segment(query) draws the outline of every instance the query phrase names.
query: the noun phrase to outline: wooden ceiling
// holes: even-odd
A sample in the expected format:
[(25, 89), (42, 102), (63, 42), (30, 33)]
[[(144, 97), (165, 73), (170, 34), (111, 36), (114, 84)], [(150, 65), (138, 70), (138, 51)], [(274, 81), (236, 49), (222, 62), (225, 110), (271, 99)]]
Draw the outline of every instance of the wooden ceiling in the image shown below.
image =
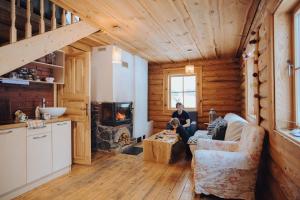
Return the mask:
[(90, 36), (85, 42), (96, 42), (93, 44), (116, 44), (131, 52), (139, 54), (147, 59), (151, 62), (176, 62), (185, 60), (202, 59), (229, 58), (233, 58), (238, 56), (240, 52), (240, 45), (246, 35), (249, 31), (244, 29), (247, 25), (246, 21), (253, 21), (247, 16), (254, 0), (83, 0), (78, 1), (70, 0), (51, 0), (55, 3), (75, 13), (83, 19), (88, 21), (97, 26), (103, 31)]

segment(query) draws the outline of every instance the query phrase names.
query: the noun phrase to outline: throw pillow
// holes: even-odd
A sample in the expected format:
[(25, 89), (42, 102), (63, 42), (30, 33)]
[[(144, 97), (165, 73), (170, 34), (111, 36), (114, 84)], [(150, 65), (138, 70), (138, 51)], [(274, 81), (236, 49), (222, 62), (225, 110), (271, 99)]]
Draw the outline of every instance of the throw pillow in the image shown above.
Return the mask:
[(207, 128), (208, 132), (208, 135), (213, 135), (214, 131), (213, 131), (215, 127), (218, 123), (221, 119), (222, 121), (222, 117), (218, 117), (218, 118), (214, 120), (211, 124), (209, 124)]
[(239, 141), (241, 137), (242, 130), (245, 125), (247, 125), (247, 122), (241, 121), (232, 121), (234, 122), (229, 122), (228, 125), (225, 136), (225, 140), (228, 141)]
[(204, 130), (199, 130), (197, 131), (196, 131), (194, 135), (189, 138), (188, 143), (188, 144), (192, 144), (196, 145), (197, 143), (197, 141), (199, 138), (210, 139), (213, 137), (210, 135), (208, 135), (208, 131)]
[(224, 119), (220, 119), (213, 130), (213, 132), (212, 139), (219, 140), (224, 140), (227, 127), (227, 121)]

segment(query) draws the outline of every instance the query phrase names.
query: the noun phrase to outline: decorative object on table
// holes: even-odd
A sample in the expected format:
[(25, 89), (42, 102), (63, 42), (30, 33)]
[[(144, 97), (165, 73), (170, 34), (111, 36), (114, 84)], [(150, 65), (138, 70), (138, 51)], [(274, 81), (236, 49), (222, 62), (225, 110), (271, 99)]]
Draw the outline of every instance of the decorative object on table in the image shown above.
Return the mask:
[(300, 129), (294, 129), (290, 131), (290, 134), (296, 137), (300, 137)]
[(209, 123), (212, 123), (216, 118), (217, 120), (217, 116), (218, 117), (216, 112), (215, 109), (211, 108), (209, 112)]
[(45, 78), (46, 82), (51, 83), (55, 82), (54, 81), (54, 77), (47, 77)]
[(26, 122), (28, 120), (28, 116), (20, 110), (17, 110), (15, 113), (15, 115), (16, 121), (21, 122)]
[(27, 122), (27, 126), (29, 129), (33, 129), (42, 128), (46, 126), (45, 123), (45, 121), (43, 120), (28, 120)]

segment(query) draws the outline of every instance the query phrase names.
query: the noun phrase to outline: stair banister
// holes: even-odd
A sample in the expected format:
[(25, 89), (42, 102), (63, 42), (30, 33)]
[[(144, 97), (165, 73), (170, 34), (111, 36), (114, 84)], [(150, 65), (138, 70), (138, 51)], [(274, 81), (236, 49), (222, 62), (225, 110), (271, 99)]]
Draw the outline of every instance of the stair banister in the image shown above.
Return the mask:
[(39, 33), (41, 34), (45, 32), (45, 28), (44, 13), (44, 0), (40, 0), (40, 20)]
[(32, 37), (32, 27), (30, 19), (31, 19), (31, 0), (27, 0), (26, 3), (26, 18), (25, 33), (25, 38), (29, 38)]
[(53, 2), (52, 5), (52, 10), (51, 25), (51, 30), (55, 30), (57, 28), (56, 23), (56, 6)]
[(62, 20), (61, 24), (62, 22), (62, 26), (66, 26), (66, 12), (64, 8), (62, 11), (61, 22)]
[(15, 0), (11, 0), (11, 20), (10, 35), (10, 43), (13, 43), (17, 41), (17, 31), (15, 25), (16, 18), (16, 14), (15, 10), (16, 12)]

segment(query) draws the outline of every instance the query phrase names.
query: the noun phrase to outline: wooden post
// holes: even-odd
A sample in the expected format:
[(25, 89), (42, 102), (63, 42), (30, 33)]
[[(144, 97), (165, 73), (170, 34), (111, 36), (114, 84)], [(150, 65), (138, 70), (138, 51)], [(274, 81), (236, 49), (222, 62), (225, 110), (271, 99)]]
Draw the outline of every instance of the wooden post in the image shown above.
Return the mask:
[(27, 0), (26, 3), (26, 17), (27, 19), (25, 27), (25, 38), (30, 38), (32, 35), (32, 28), (30, 20), (31, 18), (31, 0)]
[(56, 28), (56, 6), (53, 2), (52, 4), (52, 10), (51, 25), (51, 30), (55, 30)]
[(71, 15), (71, 24), (75, 23), (75, 16), (72, 12)]
[(39, 33), (41, 34), (45, 32), (45, 28), (44, 13), (44, 0), (40, 0), (40, 22)]
[(17, 31), (15, 26), (16, 16), (16, 11), (15, 0), (11, 0), (11, 21), (10, 36), (10, 43), (13, 43), (17, 41)]
[(64, 8), (62, 11), (61, 21), (63, 22), (61, 22), (62, 26), (66, 26), (66, 12)]

